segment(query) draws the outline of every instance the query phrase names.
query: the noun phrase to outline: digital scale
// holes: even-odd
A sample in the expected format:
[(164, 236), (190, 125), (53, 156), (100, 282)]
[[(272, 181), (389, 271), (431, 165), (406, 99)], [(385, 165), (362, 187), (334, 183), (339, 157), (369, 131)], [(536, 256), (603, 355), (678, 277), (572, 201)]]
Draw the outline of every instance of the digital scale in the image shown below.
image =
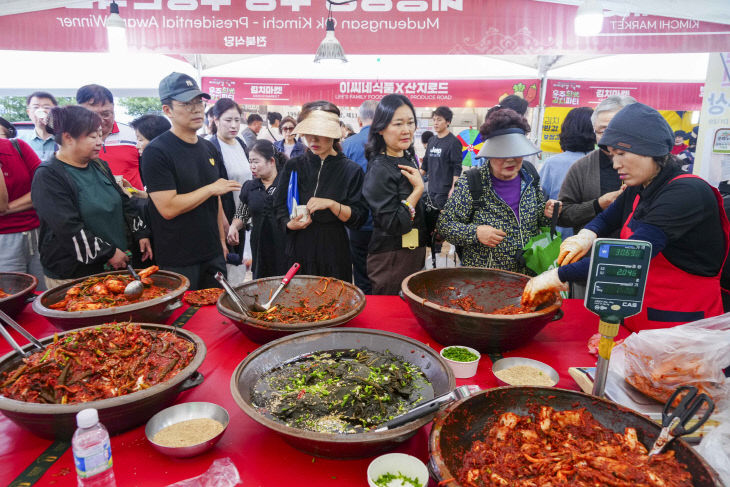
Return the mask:
[(599, 344), (599, 354), (592, 394), (600, 397), (604, 394), (611, 352), (615, 344), (614, 339), (618, 333), (622, 320), (641, 312), (652, 250), (652, 246), (649, 242), (637, 240), (611, 239), (595, 239), (592, 251), (584, 305), (590, 311), (599, 316), (599, 332), (601, 336)]

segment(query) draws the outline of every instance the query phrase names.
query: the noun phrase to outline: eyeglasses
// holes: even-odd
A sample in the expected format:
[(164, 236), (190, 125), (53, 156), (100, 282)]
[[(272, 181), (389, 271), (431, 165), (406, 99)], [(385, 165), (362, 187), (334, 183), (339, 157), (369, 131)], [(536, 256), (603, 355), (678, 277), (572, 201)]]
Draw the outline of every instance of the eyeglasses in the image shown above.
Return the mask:
[(285, 126), (280, 128), (282, 132), (289, 131), (293, 131), (294, 129), (294, 127), (292, 126)]
[(184, 108), (189, 112), (193, 112), (197, 109), (203, 109), (205, 106), (205, 101), (201, 98), (187, 102), (177, 102), (180, 106)]
[(105, 111), (96, 113), (103, 119), (108, 120), (114, 117), (114, 112), (112, 111)]

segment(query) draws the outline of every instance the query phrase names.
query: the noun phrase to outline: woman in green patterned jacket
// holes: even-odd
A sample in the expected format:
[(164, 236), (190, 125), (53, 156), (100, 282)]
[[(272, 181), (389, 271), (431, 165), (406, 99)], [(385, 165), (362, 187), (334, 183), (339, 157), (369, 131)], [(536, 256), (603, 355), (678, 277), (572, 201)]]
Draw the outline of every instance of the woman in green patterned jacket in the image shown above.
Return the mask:
[(463, 173), (456, 185), (441, 214), (437, 224), (437, 230), (446, 240), (460, 248), (461, 263), (465, 266), (495, 268), (522, 273), (529, 272), (519, 258), (520, 251), (532, 237), (538, 234), (540, 226), (547, 226), (552, 215), (554, 200), (545, 201), (540, 189), (536, 170), (523, 166), (523, 157), (538, 153), (538, 149), (524, 135), (531, 130), (526, 119), (511, 109), (504, 108), (491, 111), (480, 131), (485, 141), (478, 156), (487, 158), (488, 162), (480, 167)]

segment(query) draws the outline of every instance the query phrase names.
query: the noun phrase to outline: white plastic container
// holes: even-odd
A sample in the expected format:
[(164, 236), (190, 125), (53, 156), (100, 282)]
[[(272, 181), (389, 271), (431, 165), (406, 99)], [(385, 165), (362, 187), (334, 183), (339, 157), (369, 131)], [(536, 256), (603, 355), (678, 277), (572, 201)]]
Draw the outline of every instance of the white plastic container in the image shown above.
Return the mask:
[(78, 482), (78, 487), (99, 487), (116, 486), (112, 463), (112, 458), (109, 435), (105, 427), (98, 421), (98, 413), (96, 409), (91, 408), (80, 411), (76, 416), (77, 428), (72, 439), (72, 447)]
[[(456, 345), (458, 346), (449, 346), (442, 349), (440, 355), (453, 371), (455, 378), (470, 378), (476, 375), (481, 355), (477, 350), (466, 346)], [(444, 351), (453, 348), (459, 348), (466, 349), (477, 357), (477, 359), (469, 362), (462, 362), (449, 359), (444, 356)]]
[[(379, 487), (374, 483), (383, 475), (389, 473), (395, 475), (401, 474), (416, 480), (421, 483), (421, 487), (427, 487), (429, 480), (429, 474), (426, 465), (416, 457), (401, 453), (390, 453), (378, 457), (373, 460), (368, 467), (367, 471), (368, 483), (369, 487)], [(410, 483), (405, 484), (400, 480), (392, 480), (387, 487), (411, 487)]]

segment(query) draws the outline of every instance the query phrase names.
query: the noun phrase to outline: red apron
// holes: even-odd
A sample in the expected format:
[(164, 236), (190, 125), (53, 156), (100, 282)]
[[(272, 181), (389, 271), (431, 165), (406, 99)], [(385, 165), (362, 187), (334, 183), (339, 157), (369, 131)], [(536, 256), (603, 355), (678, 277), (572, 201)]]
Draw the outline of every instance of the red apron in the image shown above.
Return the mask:
[[(651, 261), (646, 285), (642, 312), (625, 320), (625, 326), (634, 332), (646, 329), (666, 328), (696, 320), (719, 315), (723, 313), (720, 284), (720, 272), (715, 276), (708, 277), (695, 275), (682, 270), (670, 263), (663, 254), (659, 253)], [(711, 187), (717, 198), (722, 229), (725, 236), (725, 259), (730, 245), (730, 223), (724, 210), (722, 197), (716, 188)], [(640, 195), (636, 195), (631, 213), (624, 223), (619, 237), (623, 239), (630, 239), (634, 232), (628, 227), (640, 200)], [(668, 184), (678, 179), (699, 176), (684, 174), (671, 179)]]

